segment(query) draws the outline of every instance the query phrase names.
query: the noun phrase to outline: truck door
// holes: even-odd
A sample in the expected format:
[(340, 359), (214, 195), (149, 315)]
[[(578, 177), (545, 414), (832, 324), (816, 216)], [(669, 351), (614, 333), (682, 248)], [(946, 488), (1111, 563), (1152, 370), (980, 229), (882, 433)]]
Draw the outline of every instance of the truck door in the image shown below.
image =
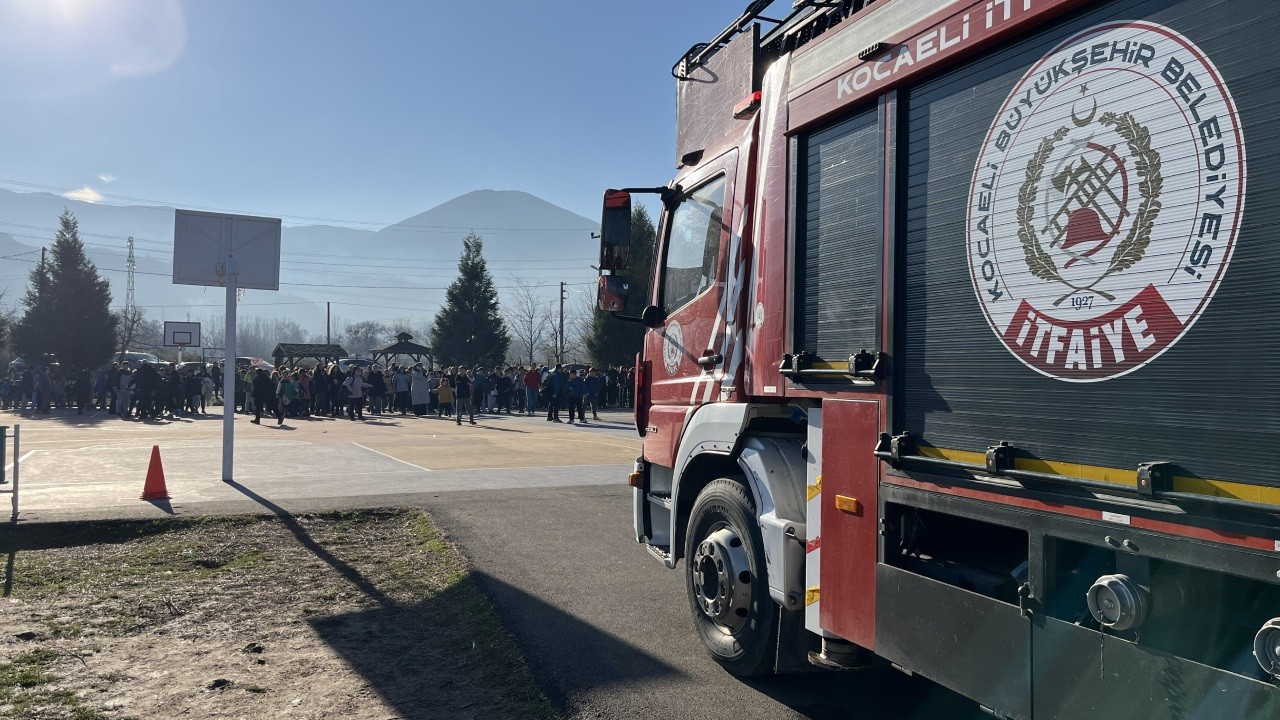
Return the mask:
[(737, 151), (732, 150), (678, 181), (685, 190), (677, 205), (667, 212), (657, 269), (654, 302), (667, 314), (663, 325), (646, 334), (644, 357), (651, 359), (651, 424), (659, 427), (662, 434), (678, 434), (689, 407), (710, 401), (716, 393), (726, 360), (717, 348), (726, 328), (725, 257), (730, 241), (733, 188)]

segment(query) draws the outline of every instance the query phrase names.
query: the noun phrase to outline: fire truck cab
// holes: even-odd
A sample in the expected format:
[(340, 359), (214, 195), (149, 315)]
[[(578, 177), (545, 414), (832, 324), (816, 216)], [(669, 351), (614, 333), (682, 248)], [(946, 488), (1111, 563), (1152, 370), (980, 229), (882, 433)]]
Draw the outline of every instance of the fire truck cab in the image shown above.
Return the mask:
[[(858, 668), (877, 656), (972, 698), (997, 717), (1280, 718), (1280, 299), (1275, 278), (1280, 275), (1280, 54), (1270, 50), (1280, 25), (1280, 4), (1258, 0), (798, 0), (784, 18), (766, 20), (759, 0), (710, 41), (694, 45), (677, 64), (677, 173), (666, 186), (606, 190), (602, 221), (599, 309), (647, 328), (636, 370), (636, 425), (644, 446), (632, 476), (635, 538), (667, 567), (683, 569), (693, 626), (715, 661), (745, 677), (806, 667)], [(653, 267), (631, 267), (631, 199), (654, 192), (663, 204)], [(631, 277), (653, 273), (649, 297), (630, 297)]]

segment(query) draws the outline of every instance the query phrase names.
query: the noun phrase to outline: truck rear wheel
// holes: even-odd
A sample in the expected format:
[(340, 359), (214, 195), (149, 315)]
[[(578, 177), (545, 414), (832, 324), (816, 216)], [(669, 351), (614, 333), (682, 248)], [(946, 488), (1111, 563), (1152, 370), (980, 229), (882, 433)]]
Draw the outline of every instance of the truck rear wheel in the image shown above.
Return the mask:
[(777, 628), (778, 610), (768, 593), (763, 545), (752, 499), (743, 483), (722, 477), (711, 482), (700, 493), (690, 513), (685, 550), (686, 587), (696, 630), (713, 659), (735, 676), (754, 677), (773, 673)]

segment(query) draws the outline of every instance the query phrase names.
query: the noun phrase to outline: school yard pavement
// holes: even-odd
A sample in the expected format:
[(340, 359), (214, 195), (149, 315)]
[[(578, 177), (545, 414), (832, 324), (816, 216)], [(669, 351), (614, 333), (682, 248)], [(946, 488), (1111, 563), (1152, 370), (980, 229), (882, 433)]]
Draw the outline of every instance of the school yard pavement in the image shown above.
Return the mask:
[[(155, 424), (107, 417), (22, 419), (22, 523), (71, 519), (258, 512), (284, 514), (323, 509), (367, 507), (423, 507), (471, 560), (472, 572), (532, 668), (536, 681), (560, 713), (569, 718), (664, 718), (726, 716), (737, 718), (981, 718), (973, 705), (926, 682), (883, 667), (855, 674), (814, 674), (748, 682), (733, 679), (706, 657), (692, 632), (681, 572), (666, 571), (633, 541), (629, 489), (622, 484), (640, 445), (625, 413), (607, 413), (606, 422), (584, 428), (548, 423), (539, 418), (483, 417), (476, 427), (438, 420), (388, 416), (360, 423), (343, 420), (291, 420), (283, 430), (237, 418), (236, 483), (225, 485), (220, 478), (220, 417)], [(154, 503), (138, 500), (152, 444), (160, 445), (171, 501)], [(19, 420), (7, 412), (1, 423)]]
[[(508, 489), (621, 482), (641, 445), (626, 413), (608, 412), (588, 429), (547, 422), (539, 417), (481, 415), (474, 426), (445, 419), (395, 415), (367, 416), (365, 422), (342, 419), (288, 419), (282, 427), (267, 419), (255, 426), (245, 414), (235, 417), (235, 485), (221, 483), (221, 414), (154, 421), (120, 420), (106, 413), (78, 415), (69, 412), (36, 417), (5, 412), (0, 423), (21, 423), (20, 472), (20, 520), (31, 521), (83, 518), (148, 517), (196, 512), (262, 509), (253, 495), (290, 508), (379, 504), (377, 497), (474, 489)], [(159, 446), (170, 501), (139, 501), (153, 446)]]

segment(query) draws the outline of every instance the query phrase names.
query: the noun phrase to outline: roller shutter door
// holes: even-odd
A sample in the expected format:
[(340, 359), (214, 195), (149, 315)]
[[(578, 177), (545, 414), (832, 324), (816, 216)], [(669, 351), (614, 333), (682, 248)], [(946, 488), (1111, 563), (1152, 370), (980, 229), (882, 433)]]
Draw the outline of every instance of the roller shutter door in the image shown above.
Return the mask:
[(841, 364), (859, 350), (879, 351), (878, 328), (883, 195), (883, 132), (877, 111), (873, 107), (801, 139), (798, 153), (803, 165), (799, 174), (796, 297), (796, 349), (810, 352), (823, 361)]
[[(1280, 60), (1273, 41), (1280, 24), (1280, 3), (1257, 0), (1210, 2), (1152, 0), (1101, 3), (906, 92), (904, 227), (899, 262), (897, 429), (912, 432), (934, 446), (977, 452), (1004, 439), (1041, 458), (1130, 469), (1152, 459), (1175, 462), (1180, 474), (1280, 486), (1280, 413), (1280, 245), (1275, 240), (1280, 224)], [(1105, 333), (1070, 320), (1093, 312), (1072, 303), (1108, 302), (1096, 291), (1117, 285), (1129, 293), (1150, 284), (1167, 297), (1202, 286), (1195, 233), (1215, 239), (1214, 199), (1219, 177), (1204, 174), (1220, 162), (1165, 152), (1154, 187), (1150, 148), (1169, 144), (1176, 111), (1196, 133), (1198, 111), (1169, 79), (1167, 111), (1132, 106), (1122, 94), (1094, 99), (1083, 89), (1057, 109), (1064, 130), (1056, 136), (1052, 126), (1019, 128), (1039, 135), (1000, 174), (1004, 195), (1023, 212), (993, 216), (991, 232), (1007, 241), (998, 264), (1021, 278), (1037, 272), (1052, 278), (1063, 297), (1048, 296), (1036, 306), (1062, 327), (1040, 334), (1023, 307), (1006, 306), (1006, 327), (996, 317), (990, 293), (1022, 294), (1028, 282), (1000, 276), (974, 260), (985, 237), (976, 230), (974, 184), (992, 181), (976, 167), (995, 141), (987, 136), (1003, 107), (1026, 73), (1064, 41), (1104, 24), (1135, 20), (1163, 27), (1137, 30), (1191, 43), (1216, 67), (1236, 107), (1248, 174), (1232, 254), (1189, 327), (1155, 357), (1138, 366), (1115, 365)], [(1122, 332), (1128, 363), (1161, 331), (1148, 305), (1146, 315), (1105, 325)], [(1111, 263), (1110, 277), (1095, 286), (1069, 275), (1097, 262)], [(1165, 257), (1165, 233), (1192, 232), (1182, 258)], [(1110, 245), (1107, 233), (1153, 215), (1159, 212), (1144, 247), (1142, 229), (1116, 232)], [(1101, 178), (1115, 198), (1080, 195), (1080, 187)], [(1137, 141), (1115, 140), (1127, 113), (1142, 121), (1130, 126)], [(1057, 259), (1051, 267), (1033, 268), (1036, 246)], [(1069, 141), (1080, 143), (1077, 158), (1055, 159)], [(1146, 256), (1128, 267), (1114, 259), (1121, 251)], [(1099, 127), (1095, 140), (1072, 134)], [(1014, 185), (1039, 191), (1018, 197)], [(1061, 243), (1080, 243), (1066, 256)], [(1151, 272), (1162, 262), (1174, 272)], [(1027, 139), (1010, 136), (1008, 147)], [(1210, 127), (1203, 148), (1214, 142)], [(1192, 218), (1176, 229), (1175, 218)], [(1220, 259), (1222, 243), (1210, 249)]]

